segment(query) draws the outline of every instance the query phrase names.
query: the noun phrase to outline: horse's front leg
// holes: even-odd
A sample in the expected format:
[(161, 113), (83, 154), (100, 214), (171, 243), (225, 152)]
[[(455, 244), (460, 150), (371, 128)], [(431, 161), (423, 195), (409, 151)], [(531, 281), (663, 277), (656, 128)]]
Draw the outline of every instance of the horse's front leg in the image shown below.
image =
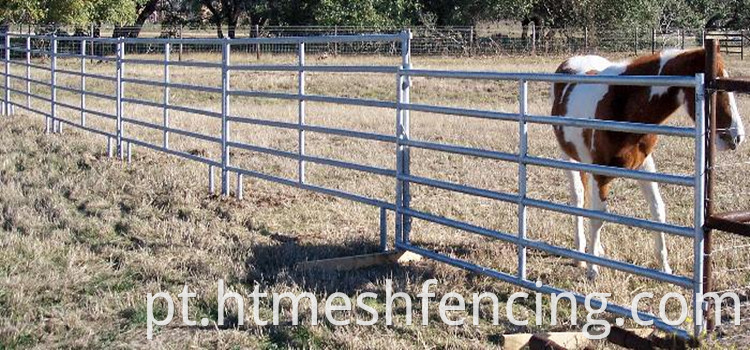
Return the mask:
[[(587, 174), (588, 176), (590, 209), (598, 211), (607, 211), (607, 199), (609, 191), (609, 185), (612, 179), (608, 177), (597, 175)], [(603, 249), (601, 244), (600, 235), (601, 229), (603, 225), (603, 221), (599, 219), (591, 218), (590, 225), (589, 238), (587, 248), (587, 253), (595, 256), (599, 256), (603, 254)], [(586, 275), (589, 280), (595, 280), (599, 273), (597, 264), (589, 263)]]
[[(665, 206), (660, 193), (657, 183), (648, 181), (638, 181), (639, 186), (646, 200), (649, 204), (652, 219), (662, 223), (666, 222), (666, 215)], [(668, 255), (664, 232), (654, 232), (655, 254), (656, 258), (660, 262), (662, 270), (667, 273), (673, 273), (668, 262)], [(644, 161), (641, 170), (651, 172), (656, 172), (654, 161), (650, 154)]]
[[(578, 208), (583, 208), (585, 203), (586, 179), (586, 174), (573, 170), (565, 170), (569, 181), (570, 199), (570, 204)], [(584, 218), (580, 216), (575, 216), (575, 234), (574, 238), (576, 250), (584, 253), (586, 245), (586, 240), (584, 226)], [(575, 264), (580, 267), (585, 268), (586, 264), (584, 261), (574, 260)], [(573, 162), (578, 162), (564, 154), (563, 159)]]

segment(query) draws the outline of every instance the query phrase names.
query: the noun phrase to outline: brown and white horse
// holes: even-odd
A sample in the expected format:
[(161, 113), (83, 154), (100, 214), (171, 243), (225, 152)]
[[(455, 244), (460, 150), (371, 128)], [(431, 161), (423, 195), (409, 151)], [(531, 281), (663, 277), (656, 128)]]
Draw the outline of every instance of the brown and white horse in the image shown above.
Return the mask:
[[(674, 87), (611, 86), (599, 84), (570, 84), (558, 83), (553, 86), (554, 101), (551, 114), (557, 116), (564, 116), (656, 124), (662, 124), (681, 107), (685, 107), (690, 117), (695, 120), (694, 89)], [(651, 154), (657, 142), (657, 136), (652, 134), (638, 134), (556, 126), (554, 130), (564, 158), (571, 161), (641, 170), (655, 172), (655, 165)], [(625, 75), (668, 75), (691, 76), (705, 71), (705, 49), (685, 51), (670, 50), (620, 63), (613, 63), (600, 56), (577, 56), (564, 61), (557, 69), (556, 73), (573, 74)], [(583, 207), (587, 197), (591, 209), (606, 211), (611, 177), (568, 170), (572, 205)], [(718, 150), (736, 149), (746, 136), (733, 93), (719, 92), (717, 96), (717, 127), (720, 136), (716, 141)], [(575, 243), (577, 250), (598, 256), (603, 252), (600, 241), (601, 220), (591, 219), (588, 243), (584, 234), (583, 217), (576, 217), (576, 230)], [(656, 182), (639, 181), (639, 187), (649, 204), (651, 215), (655, 221), (666, 222), (665, 208)], [(655, 235), (655, 253), (663, 271), (671, 273), (668, 261), (664, 233), (658, 231)], [(598, 274), (598, 267), (589, 263), (586, 276), (593, 281)], [(718, 76), (728, 76), (721, 58), (718, 56)], [(586, 266), (584, 262), (576, 262), (580, 266)]]

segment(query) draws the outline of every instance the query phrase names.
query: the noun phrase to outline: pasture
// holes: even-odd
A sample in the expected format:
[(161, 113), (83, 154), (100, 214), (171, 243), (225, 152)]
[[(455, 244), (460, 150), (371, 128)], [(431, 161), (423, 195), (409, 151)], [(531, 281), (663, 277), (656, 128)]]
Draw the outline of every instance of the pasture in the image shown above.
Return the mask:
[[(222, 278), (235, 290), (248, 295), (256, 283), (269, 292), (313, 292), (321, 299), (337, 290), (351, 296), (367, 290), (383, 295), (386, 278), (416, 299), (424, 279), (438, 278), (438, 295), (451, 291), (466, 295), (488, 291), (504, 296), (521, 289), (428, 260), (403, 267), (386, 266), (345, 273), (297, 271), (296, 262), (378, 251), (378, 209), (245, 176), (244, 200), (207, 194), (207, 166), (133, 146), (133, 161), (129, 164), (106, 158), (105, 138), (65, 126), (63, 135), (43, 135), (43, 118), (17, 109), (17, 115), (0, 119), (0, 218), (4, 232), (0, 236), (0, 346), (124, 347), (141, 346), (172, 348), (195, 347), (304, 348), (460, 348), (499, 347), (499, 335), (505, 333), (577, 329), (566, 323), (533, 325), (534, 300), (519, 306), (517, 315), (533, 320), (529, 327), (489, 324), (490, 306), (481, 306), (485, 319), (480, 326), (449, 327), (437, 321), (427, 327), (405, 324), (400, 316), (393, 326), (292, 326), (184, 327), (177, 322), (159, 329), (151, 344), (146, 339), (146, 294), (165, 290), (176, 296), (185, 284), (198, 294), (191, 319), (216, 315), (216, 280)], [(649, 290), (658, 297), (673, 290), (687, 295), (688, 291), (605, 268), (593, 284), (568, 259), (529, 251), (529, 277), (581, 293), (612, 292), (611, 301), (628, 304), (633, 294)], [(518, 123), (411, 112), (411, 137), (515, 153), (518, 142)], [(516, 164), (413, 149), (411, 173), (503, 192), (516, 192), (518, 170)], [(414, 78), (411, 89), (411, 102), (512, 112), (518, 110), (517, 83)], [(517, 256), (513, 245), (415, 220), (411, 239), (417, 244), (505, 272), (515, 272)], [(414, 208), (507, 232), (515, 232), (517, 205), (412, 185)], [(307, 102), (307, 123), (389, 135), (395, 131), (395, 113), (391, 110)], [(307, 73), (307, 93), (395, 100), (395, 75)], [(308, 132), (307, 153), (392, 169), (395, 149), (390, 144)], [(414, 68), (522, 72), (552, 72), (565, 57), (413, 57)], [(395, 196), (395, 181), (388, 178), (308, 163), (308, 182), (389, 200)], [(750, 147), (743, 145), (738, 151), (719, 155), (718, 211), (746, 208)], [(608, 257), (657, 268), (650, 232), (608, 223), (601, 237)], [(719, 233), (714, 258), (718, 290), (748, 285), (750, 257), (744, 240)], [(570, 216), (529, 208), (529, 237), (572, 249), (574, 226)], [(232, 97), (231, 115), (296, 123), (298, 102)], [(560, 203), (569, 202), (567, 179), (562, 170), (528, 166), (528, 196)], [(296, 153), (297, 132), (233, 123), (230, 139)], [(692, 172), (693, 140), (662, 137), (655, 153), (657, 170), (679, 174)], [(296, 93), (296, 72), (232, 72), (232, 88)], [(231, 163), (273, 175), (296, 178), (297, 162), (236, 149), (231, 152)], [(616, 180), (609, 205), (611, 212), (648, 218), (648, 207), (633, 180)], [(692, 189), (661, 185), (669, 223), (692, 224)], [(219, 69), (171, 67), (171, 82), (218, 87), (222, 81)], [(529, 125), (529, 154), (553, 158), (561, 155), (550, 126)], [(669, 261), (676, 274), (692, 275), (692, 240), (668, 236)], [(218, 136), (222, 129), (219, 120), (173, 111), (170, 116), (172, 127)], [(219, 111), (220, 95), (172, 89), (170, 103)], [(399, 56), (309, 56), (307, 64), (399, 64)], [(221, 150), (215, 144), (171, 134), (170, 147), (217, 160)], [(541, 115), (549, 114), (549, 84), (529, 83), (529, 113)], [(162, 109), (124, 104), (125, 117), (161, 124)], [(127, 83), (124, 96), (158, 102), (163, 98), (163, 89)], [(161, 81), (162, 67), (126, 64), (125, 77)], [(161, 145), (162, 132), (127, 124), (125, 134)], [(727, 57), (731, 76), (750, 76), (750, 63)], [(88, 78), (87, 90), (113, 95), (114, 83)], [(113, 101), (87, 96), (87, 107), (113, 114)], [(87, 62), (88, 72), (113, 76), (113, 62)], [(184, 60), (219, 62), (219, 54), (185, 54)], [(114, 123), (89, 114), (87, 124), (114, 131)], [(263, 55), (261, 63), (294, 63), (294, 56)], [(746, 124), (750, 123), (750, 99), (742, 95), (738, 102)], [(58, 90), (58, 101), (77, 106), (80, 96)], [(78, 87), (80, 77), (58, 74), (58, 85)], [(256, 64), (254, 55), (232, 54), (232, 63)], [(80, 113), (58, 106), (59, 117), (76, 122)], [(78, 70), (79, 60), (58, 59), (61, 69)], [(49, 81), (49, 72), (32, 70), (33, 79)], [(679, 114), (670, 123), (690, 126), (689, 118)], [(48, 110), (49, 103), (31, 100), (33, 108)], [(31, 88), (40, 95), (49, 89), (35, 84)], [(26, 84), (15, 80), (13, 86), (22, 91)], [(659, 303), (641, 306), (655, 312)], [(431, 309), (437, 320), (437, 299)], [(263, 305), (261, 314), (270, 312), (270, 305)], [(158, 55), (139, 55), (143, 58), (160, 59)], [(395, 218), (388, 216), (390, 233)], [(13, 101), (26, 101), (17, 94)]]

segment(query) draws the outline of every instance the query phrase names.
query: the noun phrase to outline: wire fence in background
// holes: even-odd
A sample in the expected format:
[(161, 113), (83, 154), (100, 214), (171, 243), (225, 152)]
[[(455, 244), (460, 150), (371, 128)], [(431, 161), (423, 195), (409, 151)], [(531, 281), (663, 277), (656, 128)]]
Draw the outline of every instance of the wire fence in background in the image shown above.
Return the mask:
[[(684, 48), (702, 47), (706, 38), (720, 39), (724, 54), (737, 54), (743, 58), (748, 36), (744, 31), (710, 30), (691, 28), (662, 29), (642, 28), (601, 29), (573, 27), (555, 28), (514, 25), (505, 25), (463, 26), (417, 26), (409, 27), (414, 36), (412, 43), (412, 54), (419, 55), (491, 55), (602, 53), (618, 52), (638, 55), (670, 48)], [(386, 34), (395, 34), (403, 31), (405, 27), (329, 26), (240, 26), (231, 29), (227, 27), (148, 24), (142, 27), (91, 26), (87, 28), (23, 25), (10, 26), (12, 32), (47, 35), (55, 33), (59, 36), (81, 36), (112, 37), (137, 35), (142, 38), (216, 38), (220, 35), (237, 38), (265, 38)], [(396, 54), (398, 48), (388, 43), (343, 43), (331, 42), (311, 45), (306, 49), (309, 53), (330, 55), (347, 54)], [(294, 54), (296, 49), (289, 45), (271, 43), (247, 44), (237, 49), (259, 55), (263, 53), (278, 54)], [(221, 48), (216, 45), (182, 43), (177, 47), (178, 53), (201, 52), (221, 53)], [(137, 53), (157, 53), (161, 47), (144, 44), (127, 48)], [(103, 55), (114, 54), (114, 48), (110, 45), (99, 48), (96, 54)]]

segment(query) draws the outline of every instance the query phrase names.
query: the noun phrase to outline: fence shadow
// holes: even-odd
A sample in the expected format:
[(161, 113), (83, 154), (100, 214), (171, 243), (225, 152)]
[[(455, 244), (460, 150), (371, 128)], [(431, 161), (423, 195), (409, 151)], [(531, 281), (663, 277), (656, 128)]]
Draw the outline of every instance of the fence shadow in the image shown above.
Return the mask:
[(296, 238), (272, 233), (270, 237), (279, 244), (257, 245), (252, 249), (252, 253), (245, 263), (248, 268), (245, 283), (252, 284), (257, 283), (268, 286), (287, 281), (303, 289), (307, 292), (318, 293), (330, 293), (336, 291), (351, 295), (368, 289), (379, 281), (390, 279), (397, 285), (407, 281), (424, 280), (435, 277), (434, 265), (428, 264), (411, 264), (405, 265), (387, 264), (348, 271), (316, 270), (306, 270), (296, 269), (296, 265), (301, 262), (372, 253), (378, 252), (380, 248), (376, 242), (360, 239), (353, 239), (333, 244), (301, 244)]

